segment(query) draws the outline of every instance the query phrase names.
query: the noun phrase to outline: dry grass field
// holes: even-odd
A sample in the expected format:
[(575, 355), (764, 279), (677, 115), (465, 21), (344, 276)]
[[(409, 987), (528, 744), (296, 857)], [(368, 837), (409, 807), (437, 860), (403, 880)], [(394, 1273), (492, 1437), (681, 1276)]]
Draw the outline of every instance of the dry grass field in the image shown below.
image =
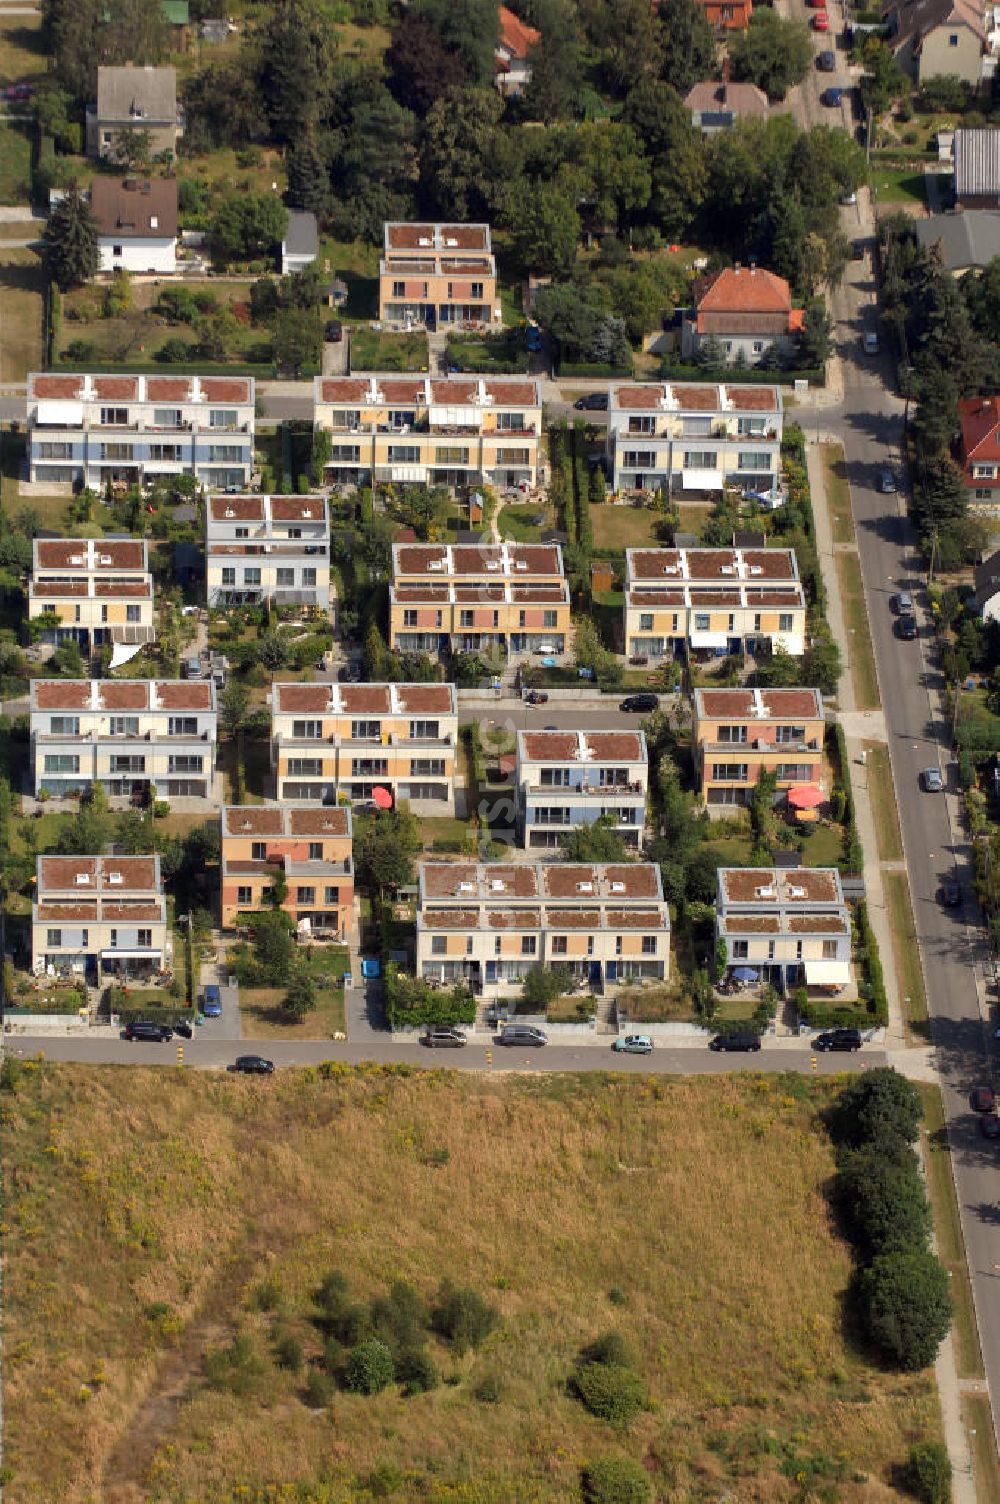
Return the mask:
[[(879, 1373), (845, 1341), (841, 1306), (851, 1264), (823, 1197), (833, 1158), (818, 1113), (832, 1086), (799, 1078), (490, 1077), (378, 1067), (286, 1072), (264, 1081), (197, 1071), (31, 1066), (3, 1103), (7, 1504), (188, 1504), (343, 1504), (380, 1498), (472, 1504), (579, 1504), (581, 1465), (603, 1454), (626, 1453), (646, 1465), (661, 1504), (727, 1499), (744, 1504), (882, 1504), (899, 1497), (891, 1481), (912, 1440), (939, 1435), (933, 1377)], [(403, 1278), (429, 1296), (444, 1276), (473, 1287), (502, 1312), (502, 1324), (481, 1349), (460, 1359), (435, 1346), (443, 1384), (411, 1399), (393, 1387), (372, 1399), (337, 1391), (324, 1409), (303, 1403), (304, 1376), (276, 1366), (275, 1336), (294, 1334), (313, 1363), (322, 1345), (310, 1318), (312, 1291), (331, 1268), (347, 1274), (353, 1299), (367, 1299)], [(580, 1345), (613, 1328), (634, 1345), (651, 1400), (625, 1435), (586, 1414), (565, 1386)], [(210, 1385), (204, 1357), (240, 1338), (240, 1390)]]

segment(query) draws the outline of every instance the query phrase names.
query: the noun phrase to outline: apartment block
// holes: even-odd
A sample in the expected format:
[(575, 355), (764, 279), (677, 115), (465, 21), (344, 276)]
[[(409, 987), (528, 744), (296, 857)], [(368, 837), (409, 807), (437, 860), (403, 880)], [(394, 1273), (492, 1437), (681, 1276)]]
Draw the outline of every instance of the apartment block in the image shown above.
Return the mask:
[(783, 413), (781, 389), (775, 385), (659, 383), (615, 383), (610, 388), (606, 448), (612, 491), (621, 492), (667, 490), (670, 494), (719, 496), (725, 486), (762, 493), (774, 490), (779, 482)]
[(239, 914), (258, 912), (268, 904), (277, 873), (283, 873), (288, 891), (281, 906), (292, 920), (300, 938), (318, 937), (348, 941), (355, 929), (351, 810), (320, 805), (263, 804), (224, 807), (222, 811), (221, 852), (222, 874), (221, 922), (224, 929), (239, 928)]
[(762, 773), (775, 773), (779, 790), (802, 784), (822, 785), (826, 719), (820, 690), (793, 688), (751, 689), (738, 688), (694, 689), (692, 741), (696, 773), (702, 801), (711, 810), (746, 805)]
[(67, 856), (39, 855), (36, 866), (36, 887), (32, 908), (32, 960), (35, 973), (83, 976), (90, 985), (153, 977), (168, 965), (172, 956), (159, 856)]
[(453, 684), (421, 683), (362, 684), (274, 683), (272, 691), (272, 758), (279, 801), (313, 800), (329, 804), (370, 799), (377, 787), (391, 792), (394, 801), (407, 800), (416, 812), (444, 816), (454, 814), (454, 780), (458, 728), (456, 690)]
[(587, 731), (522, 731), (517, 734), (516, 786), (517, 790), (517, 828), (520, 844), (528, 849), (554, 847), (576, 827), (608, 818), (627, 845), (639, 850), (643, 843), (648, 782), (648, 752), (643, 731)]
[(393, 550), (393, 575), (390, 593), (390, 644), (393, 649), (425, 651), (499, 651), (503, 653), (528, 653), (544, 649), (553, 654), (562, 654), (570, 643), (570, 593), (563, 571), (561, 547), (551, 544), (504, 543), (493, 545), (395, 544)]
[(180, 475), (193, 475), (205, 488), (249, 488), (253, 471), (254, 418), (254, 380), (242, 377), (83, 375), (30, 373), (27, 398), (29, 480), (34, 483), (88, 486), (103, 493), (107, 487), (122, 489)]
[(626, 551), (625, 640), (627, 655), (654, 659), (685, 656), (689, 651), (725, 654), (779, 647), (798, 657), (806, 647), (806, 601), (793, 550), (777, 548), (749, 549), (721, 548), (717, 549), (630, 549)]
[(155, 636), (152, 577), (148, 567), (147, 543), (143, 540), (119, 538), (81, 539), (34, 539), (33, 560), (28, 597), (28, 618), (43, 616), (55, 620), (43, 633), (44, 641), (77, 641), (85, 651), (109, 643), (124, 649), (152, 641)]
[(379, 265), (379, 320), (403, 328), (447, 326), (453, 328), (500, 327), (503, 313), (497, 293), (495, 259), (492, 253), (490, 227), (484, 224), (385, 223), (383, 255)]
[(209, 607), (268, 602), (278, 606), (312, 607), (328, 612), (331, 602), (330, 559), (330, 527), (328, 505), (325, 496), (224, 495), (209, 496), (206, 507), (206, 597)]
[(332, 448), (323, 473), (326, 484), (359, 487), (376, 483), (445, 485), (460, 488), (486, 484), (502, 489), (537, 485), (542, 427), (542, 404), (538, 383), (528, 378), (457, 376), (445, 378), (375, 375), (368, 377), (315, 378), (314, 391), (314, 425), (330, 434)]
[(659, 867), (651, 864), (498, 864), (426, 862), (420, 865), (415, 969), (419, 977), (447, 984), (463, 982), (478, 994), (491, 998), (517, 991), (533, 965), (565, 967), (592, 991), (603, 992), (643, 980), (663, 981), (670, 973), (670, 926), (668, 906), (663, 898)]
[(213, 682), (125, 680), (36, 680), (31, 680), (30, 707), (31, 754), (34, 792), (65, 798), (100, 782), (110, 796), (134, 798), (214, 797), (216, 790), (217, 711), (215, 686)]
[(759, 980), (782, 989), (803, 986), (839, 990), (851, 984), (851, 922), (838, 871), (834, 868), (797, 868), (785, 869), (720, 868), (717, 875), (716, 936), (727, 944), (728, 971), (741, 967), (756, 972)]

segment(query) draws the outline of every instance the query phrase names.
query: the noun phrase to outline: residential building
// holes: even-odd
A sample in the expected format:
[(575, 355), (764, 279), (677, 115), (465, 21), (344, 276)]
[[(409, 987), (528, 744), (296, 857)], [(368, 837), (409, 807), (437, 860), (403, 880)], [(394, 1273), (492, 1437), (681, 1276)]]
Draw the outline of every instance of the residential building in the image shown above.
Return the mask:
[(599, 819), (608, 819), (629, 848), (640, 849), (643, 844), (648, 782), (648, 751), (643, 731), (542, 731), (518, 731), (516, 748), (517, 828), (519, 843), (529, 849), (555, 847), (578, 826), (595, 824)]
[(150, 153), (176, 152), (180, 131), (176, 86), (176, 72), (173, 67), (129, 66), (102, 66), (98, 68), (96, 104), (88, 107), (86, 114), (86, 149), (89, 156), (107, 158), (116, 156), (119, 137), (122, 131), (146, 132), (150, 139)]
[(888, 45), (902, 71), (918, 83), (941, 76), (954, 76), (976, 87), (983, 77), (987, 51), (984, 7), (980, 0), (890, 0), (882, 9), (882, 20), (888, 28)]
[(328, 612), (331, 604), (330, 556), (330, 525), (327, 499), (323, 495), (287, 496), (223, 494), (208, 497), (206, 508), (206, 590), (209, 607), (268, 602), (277, 606), (305, 606)]
[(722, 812), (732, 806), (746, 805), (762, 773), (775, 773), (779, 790), (802, 784), (823, 785), (823, 759), (826, 725), (822, 694), (816, 689), (787, 688), (757, 689), (738, 688), (694, 689), (692, 747), (701, 800), (712, 811)]
[(379, 318), (382, 323), (407, 327), (501, 327), (502, 311), (497, 292), (496, 265), (491, 245), (491, 231), (487, 224), (385, 223), (384, 246), (379, 265)]
[(319, 253), (319, 235), (316, 215), (309, 211), (289, 211), (286, 231), (281, 246), (281, 273), (285, 275), (303, 271), (316, 260)]
[(731, 129), (739, 120), (752, 118), (767, 119), (769, 112), (769, 103), (766, 93), (756, 85), (744, 82), (706, 80), (695, 84), (689, 91), (684, 100), (685, 107), (690, 111), (693, 125), (707, 137)]
[(974, 605), (985, 621), (1000, 621), (1000, 550), (977, 564), (974, 570)]
[(954, 135), (955, 193), (956, 204), (959, 210), (1000, 210), (1000, 127), (986, 128), (957, 128)]
[(407, 800), (416, 812), (446, 816), (454, 814), (454, 783), (458, 728), (456, 690), (451, 683), (321, 684), (275, 682), (272, 688), (272, 760), (280, 802), (311, 800), (328, 804), (371, 799), (376, 787), (388, 790), (394, 801)]
[(43, 640), (59, 643), (69, 640), (77, 642), (83, 650), (92, 650), (107, 642), (120, 647), (146, 644), (155, 638), (152, 577), (149, 571), (146, 541), (128, 538), (66, 539), (33, 539), (33, 561), (28, 598), (28, 619), (44, 616), (53, 623), (42, 632)]
[(696, 357), (709, 340), (720, 346), (725, 365), (740, 363), (756, 367), (768, 351), (776, 349), (786, 356), (794, 351), (803, 327), (804, 309), (793, 307), (789, 284), (785, 279), (761, 268), (737, 266), (720, 270), (697, 280), (693, 288), (694, 307), (686, 312), (682, 321), (682, 354), (685, 360)]
[(672, 493), (719, 495), (726, 484), (744, 491), (771, 492), (779, 481), (783, 414), (781, 390), (778, 386), (663, 382), (612, 384), (609, 395), (607, 455), (612, 490), (618, 492), (667, 490)]
[(542, 429), (542, 405), (539, 384), (532, 379), (465, 376), (445, 378), (373, 375), (369, 377), (315, 378), (313, 424), (331, 435), (331, 454), (325, 465), (324, 480), (328, 485), (367, 486), (377, 483), (445, 485), (458, 488), (488, 484), (499, 490), (534, 488), (538, 480)]
[(81, 975), (91, 985), (147, 979), (166, 969), (172, 958), (172, 943), (167, 924), (167, 910), (158, 855), (124, 856), (91, 855), (75, 856), (40, 855), (37, 859), (32, 914), (32, 959), (34, 972)]
[(1000, 211), (969, 209), (963, 212), (936, 214), (924, 219), (912, 220), (913, 230), (919, 243), (924, 250), (938, 249), (943, 265), (956, 276), (963, 276), (969, 271), (980, 272), (1000, 255)]
[(756, 972), (759, 980), (785, 990), (799, 986), (841, 989), (851, 984), (851, 922), (837, 868), (720, 868), (717, 875), (716, 938), (725, 942), (728, 973), (743, 968)]
[(393, 548), (393, 575), (390, 590), (390, 646), (396, 650), (521, 653), (544, 651), (553, 656), (565, 652), (570, 643), (570, 594), (563, 570), (561, 547), (553, 544), (504, 543), (495, 545), (397, 544)]
[(246, 377), (82, 375), (30, 373), (27, 399), (29, 480), (34, 483), (90, 487), (98, 491), (147, 484), (173, 476), (192, 475), (205, 487), (249, 487), (253, 473), (255, 381)]
[(99, 782), (111, 796), (134, 798), (215, 797), (217, 729), (216, 686), (210, 681), (100, 680), (32, 680), (30, 686), (30, 730), (34, 793), (62, 797), (83, 792)]
[(530, 81), (532, 74), (531, 53), (541, 40), (541, 33), (523, 21), (504, 5), (499, 5), (498, 38), (495, 53), (495, 85), (505, 98), (519, 95)]
[(724, 34), (735, 31), (746, 31), (753, 11), (753, 0), (699, 0), (710, 23), (717, 34)]
[(762, 643), (800, 657), (806, 647), (806, 602), (793, 549), (695, 549), (630, 549), (626, 551), (625, 650), (628, 656), (654, 660), (664, 657), (683, 657), (690, 651), (754, 654)]
[(534, 965), (567, 967), (581, 986), (594, 993), (611, 992), (638, 981), (665, 981), (670, 969), (670, 911), (663, 897), (659, 866), (651, 864), (502, 864), (424, 862), (420, 865), (416, 929), (416, 976), (448, 984), (463, 982), (488, 999), (513, 993)]
[(992, 515), (1000, 511), (1000, 398), (993, 396), (976, 396), (959, 400), (958, 406), (961, 429), (961, 455), (963, 479), (970, 508), (982, 515)]
[(238, 929), (240, 914), (255, 913), (268, 906), (277, 874), (282, 872), (288, 891), (280, 906), (289, 915), (300, 937), (318, 937), (349, 941), (356, 929), (351, 810), (322, 804), (225, 806), (222, 811), (221, 860), (221, 928)]
[(91, 187), (91, 207), (98, 229), (99, 271), (107, 273), (123, 270), (129, 273), (171, 275), (176, 271), (177, 210), (178, 192), (176, 179), (127, 177), (121, 179), (96, 176)]

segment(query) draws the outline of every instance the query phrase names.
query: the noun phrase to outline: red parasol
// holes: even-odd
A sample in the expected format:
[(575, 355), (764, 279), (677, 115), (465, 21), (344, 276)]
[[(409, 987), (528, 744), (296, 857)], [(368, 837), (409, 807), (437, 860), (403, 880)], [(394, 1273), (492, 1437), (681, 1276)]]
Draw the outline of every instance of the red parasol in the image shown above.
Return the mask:
[(825, 801), (825, 796), (822, 790), (815, 785), (798, 785), (789, 789), (787, 793), (787, 803), (795, 809), (814, 809)]
[(380, 808), (386, 810), (390, 810), (393, 806), (393, 797), (390, 791), (380, 786), (376, 786), (372, 792), (372, 797), (375, 804)]

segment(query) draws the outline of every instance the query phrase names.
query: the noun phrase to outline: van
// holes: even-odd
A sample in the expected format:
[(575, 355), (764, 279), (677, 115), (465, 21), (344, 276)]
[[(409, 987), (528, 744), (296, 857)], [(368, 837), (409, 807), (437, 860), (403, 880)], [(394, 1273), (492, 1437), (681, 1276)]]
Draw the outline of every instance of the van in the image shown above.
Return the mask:
[(499, 1037), (499, 1043), (506, 1046), (544, 1046), (547, 1042), (547, 1035), (540, 1029), (525, 1025), (504, 1025), (501, 1029)]

